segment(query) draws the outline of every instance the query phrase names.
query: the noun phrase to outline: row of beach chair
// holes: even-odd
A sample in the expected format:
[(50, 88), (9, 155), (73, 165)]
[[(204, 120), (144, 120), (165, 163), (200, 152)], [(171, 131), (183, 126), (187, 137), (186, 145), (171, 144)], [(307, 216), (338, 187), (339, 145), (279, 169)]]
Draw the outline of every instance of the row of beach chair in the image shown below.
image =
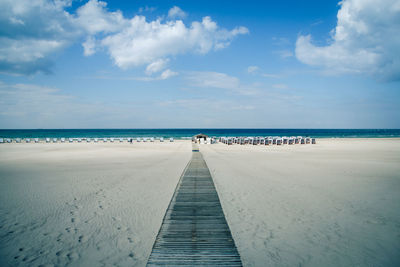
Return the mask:
[(316, 138), (298, 136), (296, 137), (287, 137), (283, 136), (285, 137), (221, 137), (219, 138), (219, 142), (229, 145), (237, 144), (244, 145), (250, 144), (251, 145), (283, 145), (288, 144), (286, 145), (305, 144), (316, 144)]
[[(101, 142), (105, 143), (108, 142), (114, 143), (112, 142), (129, 142), (131, 143), (135, 141), (138, 142), (154, 142), (157, 140), (160, 142), (165, 142), (163, 137), (159, 138), (149, 137), (145, 137), (141, 138), (139, 137), (137, 138), (82, 138), (46, 138), (42, 139), (36, 138), (24, 138), (26, 139), (18, 138), (13, 139), (11, 138), (0, 138), (0, 143), (23, 143), (21, 142), (30, 143), (38, 143), (42, 142), (49, 143), (67, 143), (65, 142), (72, 143), (76, 142), (80, 143), (84, 142), (89, 143), (93, 141), (94, 143)], [(174, 138), (169, 138), (169, 142), (174, 142)]]

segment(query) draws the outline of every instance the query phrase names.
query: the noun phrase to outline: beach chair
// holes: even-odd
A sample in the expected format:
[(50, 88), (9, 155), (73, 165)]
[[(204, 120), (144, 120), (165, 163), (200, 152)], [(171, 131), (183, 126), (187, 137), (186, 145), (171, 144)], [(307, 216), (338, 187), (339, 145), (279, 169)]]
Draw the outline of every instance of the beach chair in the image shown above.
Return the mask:
[(45, 142), (48, 143), (50, 142), (50, 138), (45, 138)]
[(77, 138), (77, 140), (79, 143), (83, 141), (82, 140), (81, 138)]
[(307, 137), (306, 140), (306, 144), (310, 144), (311, 142), (311, 141), (310, 137)]
[(39, 143), (39, 138), (35, 138), (34, 141), (35, 143)]
[(164, 138), (162, 136), (160, 139), (160, 142), (164, 142)]
[(89, 143), (91, 142), (91, 138), (86, 138), (86, 142)]
[(150, 140), (150, 142), (154, 142), (154, 137), (151, 137)]
[(21, 143), (21, 138), (16, 138), (16, 143)]
[(303, 138), (301, 138), (300, 142), (301, 144), (305, 144), (305, 139)]
[(61, 138), (60, 141), (63, 143), (65, 143), (65, 138)]
[(25, 141), (26, 143), (30, 143), (31, 141), (31, 139), (30, 138), (26, 138)]
[(292, 138), (288, 139), (288, 143), (289, 145), (293, 145), (294, 144), (294, 140), (295, 139)]
[(6, 139), (7, 143), (12, 143), (12, 139), (8, 138)]
[(300, 140), (300, 139), (296, 137), (294, 140), (295, 140), (295, 144), (299, 144)]
[(141, 142), (141, 138), (137, 137), (139, 138), (136, 138), (137, 143), (138, 142)]
[(114, 142), (114, 138), (110, 138), (110, 142)]
[(106, 143), (107, 142), (107, 138), (103, 138), (103, 143)]
[(97, 143), (98, 142), (98, 138), (94, 138), (94, 142)]
[(68, 139), (69, 143), (73, 143), (73, 138), (70, 138)]
[(280, 139), (276, 139), (276, 144), (278, 145), (282, 145), (283, 143), (283, 139), (279, 138)]
[(174, 138), (171, 137), (170, 140), (170, 142), (174, 142)]
[(57, 138), (53, 138), (53, 143), (57, 143)]
[(0, 138), (0, 143), (4, 143), (4, 139), (2, 138)]
[(312, 138), (312, 142), (311, 140), (312, 144), (316, 144), (316, 139), (314, 138)]

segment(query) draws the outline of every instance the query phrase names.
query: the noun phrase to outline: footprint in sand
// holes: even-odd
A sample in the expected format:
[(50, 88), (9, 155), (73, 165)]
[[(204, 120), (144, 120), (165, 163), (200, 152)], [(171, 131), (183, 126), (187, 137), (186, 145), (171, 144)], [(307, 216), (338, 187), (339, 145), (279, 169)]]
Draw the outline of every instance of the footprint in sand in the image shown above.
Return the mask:
[(83, 235), (79, 236), (79, 240), (78, 238), (79, 243), (83, 243), (87, 241), (87, 240), (86, 236)]
[(70, 261), (73, 261), (79, 259), (79, 254), (75, 252), (70, 252), (72, 253), (68, 253), (67, 256)]

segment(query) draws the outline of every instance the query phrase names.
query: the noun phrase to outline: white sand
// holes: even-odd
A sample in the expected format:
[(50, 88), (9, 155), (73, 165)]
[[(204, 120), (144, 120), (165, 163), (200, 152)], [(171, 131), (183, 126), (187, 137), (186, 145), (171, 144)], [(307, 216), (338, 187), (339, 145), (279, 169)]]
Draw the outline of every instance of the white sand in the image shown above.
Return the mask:
[(318, 145), (301, 145), (277, 147), (251, 146), (202, 145), (200, 149), (213, 175), (225, 214), (245, 266), (400, 266), (400, 139), (327, 139), (318, 141)]
[[(213, 175), (229, 225), (245, 266), (400, 266), (400, 139), (339, 139), (335, 140), (319, 140), (318, 145), (275, 146), (203, 145), (199, 146)], [(164, 143), (48, 144), (0, 144), (0, 266), (37, 266), (46, 264), (60, 266), (145, 266), (163, 217), (179, 178), (191, 155), (191, 143), (187, 142)]]
[(167, 207), (180, 176), (191, 156), (191, 142), (146, 143), (122, 144), (118, 143), (62, 144), (0, 144), (0, 266), (37, 266), (41, 265), (72, 266), (144, 266), (150, 253)]

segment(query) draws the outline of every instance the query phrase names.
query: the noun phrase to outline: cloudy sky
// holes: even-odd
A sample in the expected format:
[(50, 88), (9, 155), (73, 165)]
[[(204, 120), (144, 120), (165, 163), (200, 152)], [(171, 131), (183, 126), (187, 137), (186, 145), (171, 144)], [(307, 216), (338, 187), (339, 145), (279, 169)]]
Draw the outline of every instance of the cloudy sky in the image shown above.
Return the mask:
[(0, 128), (327, 128), (400, 128), (400, 0), (294, 1), (186, 1), (146, 0), (142, 1), (0, 0)]

